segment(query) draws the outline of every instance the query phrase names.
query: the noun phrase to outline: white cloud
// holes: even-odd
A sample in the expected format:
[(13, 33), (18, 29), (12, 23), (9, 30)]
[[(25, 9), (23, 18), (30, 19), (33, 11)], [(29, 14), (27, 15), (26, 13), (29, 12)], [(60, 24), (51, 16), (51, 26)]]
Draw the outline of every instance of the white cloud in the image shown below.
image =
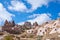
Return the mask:
[(11, 7), (9, 4), (8, 9), (18, 11), (23, 11), (27, 10), (26, 6), (24, 5), (25, 4), (19, 1), (14, 0), (12, 1), (11, 2)]
[(18, 25), (23, 25), (24, 23), (25, 22), (22, 22), (18, 23)]
[(12, 16), (16, 16), (12, 14), (11, 14), (5, 9), (1, 3), (0, 4), (0, 25), (2, 21), (8, 20), (8, 21), (12, 20)]
[(38, 7), (42, 7), (42, 5), (48, 5), (48, 1), (50, 0), (25, 0), (32, 5), (31, 9), (32, 11), (37, 9)]
[[(38, 24), (41, 24), (48, 21), (51, 21), (51, 18), (50, 18), (51, 14), (48, 13), (46, 14), (46, 13), (43, 13), (43, 14), (34, 14), (30, 16), (28, 18), (34, 18), (35, 19), (27, 20), (28, 22), (31, 22), (33, 24), (34, 22), (37, 22)], [(24, 24), (24, 22), (17, 23), (20, 25)], [(35, 18), (34, 17), (35, 17)]]
[(60, 17), (60, 13), (58, 13), (59, 18)]
[(40, 16), (40, 14), (35, 14), (28, 17), (30, 18), (34, 18), (38, 16)]
[[(37, 24), (42, 24), (43, 23), (51, 20), (50, 15), (45, 13), (43, 14), (38, 14), (40, 15), (35, 18), (30, 20), (26, 20), (32, 23), (33, 24), (35, 22), (39, 23)], [(35, 14), (34, 13), (34, 15), (35, 15)], [(32, 14), (32, 16), (33, 16), (33, 15)]]
[(14, 1), (11, 1), (11, 5), (8, 6), (8, 9), (16, 11), (27, 12), (31, 12), (35, 10), (39, 7), (43, 7), (41, 6), (44, 5), (48, 6), (48, 2), (49, 4), (50, 0), (26, 0), (28, 3), (32, 5), (32, 6), (29, 10), (24, 3), (20, 1), (16, 0), (12, 0)]

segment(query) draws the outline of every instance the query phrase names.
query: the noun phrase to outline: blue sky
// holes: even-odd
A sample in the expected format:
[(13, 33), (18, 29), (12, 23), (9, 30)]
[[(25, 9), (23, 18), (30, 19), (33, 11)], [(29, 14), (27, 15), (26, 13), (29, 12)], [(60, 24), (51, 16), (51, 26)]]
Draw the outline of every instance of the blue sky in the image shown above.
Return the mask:
[(60, 16), (60, 0), (0, 0), (0, 26), (3, 22), (4, 23), (5, 20), (12, 21), (10, 20), (14, 20), (16, 24), (22, 24), (27, 21), (32, 22), (30, 23), (38, 22), (38, 24), (41, 24), (47, 21), (53, 20), (59, 18)]

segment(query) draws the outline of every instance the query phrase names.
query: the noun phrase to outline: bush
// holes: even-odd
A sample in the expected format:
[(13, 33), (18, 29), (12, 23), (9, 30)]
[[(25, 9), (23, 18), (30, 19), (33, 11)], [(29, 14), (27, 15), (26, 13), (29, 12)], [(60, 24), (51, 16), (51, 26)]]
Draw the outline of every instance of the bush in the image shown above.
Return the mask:
[(25, 37), (29, 38), (33, 38), (35, 36), (32, 34), (27, 34), (27, 36)]
[(37, 36), (37, 40), (41, 40), (42, 38), (42, 36)]
[(13, 40), (13, 37), (10, 35), (6, 36), (5, 35), (4, 40)]
[(30, 38), (33, 38), (35, 36), (32, 34), (31, 33)]

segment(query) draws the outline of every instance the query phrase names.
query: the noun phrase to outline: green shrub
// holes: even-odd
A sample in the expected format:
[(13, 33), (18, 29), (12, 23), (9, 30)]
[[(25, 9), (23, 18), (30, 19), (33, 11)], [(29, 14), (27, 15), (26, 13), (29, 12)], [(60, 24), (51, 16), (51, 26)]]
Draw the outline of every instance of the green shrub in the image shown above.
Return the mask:
[(32, 34), (31, 33), (30, 38), (33, 38), (34, 35)]
[(42, 38), (42, 36), (37, 36), (37, 40), (41, 40)]
[(13, 37), (9, 35), (7, 36), (6, 37), (5, 35), (4, 40), (13, 40)]

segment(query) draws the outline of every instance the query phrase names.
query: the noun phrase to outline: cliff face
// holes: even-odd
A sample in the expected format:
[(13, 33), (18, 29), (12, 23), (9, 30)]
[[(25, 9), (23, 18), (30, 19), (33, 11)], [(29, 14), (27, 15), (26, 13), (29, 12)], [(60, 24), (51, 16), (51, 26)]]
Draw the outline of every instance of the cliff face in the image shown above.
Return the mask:
[(26, 29), (30, 29), (32, 25), (31, 24), (30, 22), (26, 22), (25, 21), (24, 26)]
[[(30, 36), (31, 34), (36, 37), (36, 36), (42, 36), (43, 37), (42, 40), (48, 39), (47, 38), (53, 38), (53, 39), (57, 37), (60, 37), (60, 19), (57, 19), (57, 20), (53, 20), (49, 22), (46, 22), (41, 25), (38, 25), (38, 23), (37, 22), (33, 23), (33, 25), (32, 26), (30, 22), (25, 22), (23, 25), (17, 25), (17, 24), (16, 25), (14, 21), (11, 22), (8, 22), (6, 19), (5, 23), (2, 28), (3, 31), (6, 31), (13, 34), (20, 34), (21, 33), (24, 36), (24, 35), (27, 35)], [(25, 33), (25, 34), (24, 33)], [(24, 35), (23, 34), (24, 34)]]
[[(37, 22), (33, 23), (33, 24), (32, 26), (30, 22), (26, 22), (22, 25), (19, 25), (15, 24), (15, 22), (14, 21), (10, 22), (9, 23), (6, 19), (5, 23), (2, 28), (3, 31), (6, 31), (10, 33), (21, 33), (25, 31), (26, 29), (27, 31), (25, 32), (30, 33), (32, 33), (37, 35), (41, 35), (39, 36), (43, 35), (42, 36), (48, 33), (48, 34), (52, 34), (57, 32), (60, 33), (59, 29), (60, 31), (60, 19), (56, 19), (58, 20), (51, 20), (53, 21), (43, 23), (42, 25), (38, 25), (38, 23)], [(31, 29), (33, 30), (30, 30)]]
[(2, 31), (6, 31), (10, 33), (18, 34), (23, 32), (28, 29), (31, 29), (31, 25), (32, 26), (30, 22), (25, 22), (24, 25), (20, 25), (16, 24), (15, 23), (14, 21), (10, 22), (6, 20), (3, 26), (2, 27)]
[[(41, 25), (40, 26), (38, 25), (36, 26), (35, 24), (35, 28), (31, 28), (34, 29), (29, 31), (30, 30), (26, 30), (30, 32), (31, 33), (36, 32), (35, 31), (35, 30), (38, 31), (34, 34), (42, 36), (47, 35), (55, 34), (56, 33), (60, 34), (60, 19), (56, 19), (58, 20), (53, 20), (49, 22), (44, 23)], [(33, 31), (33, 32), (32, 32), (32, 31)]]
[(15, 22), (14, 21), (10, 22), (9, 22), (6, 20), (4, 24), (4, 26), (13, 27), (15, 26)]
[(10, 33), (16, 33), (14, 34), (18, 33), (16, 34), (20, 33), (20, 28), (18, 26), (20, 25), (16, 25), (14, 21), (10, 22), (8, 22), (7, 19), (2, 27), (2, 31), (6, 31)]

